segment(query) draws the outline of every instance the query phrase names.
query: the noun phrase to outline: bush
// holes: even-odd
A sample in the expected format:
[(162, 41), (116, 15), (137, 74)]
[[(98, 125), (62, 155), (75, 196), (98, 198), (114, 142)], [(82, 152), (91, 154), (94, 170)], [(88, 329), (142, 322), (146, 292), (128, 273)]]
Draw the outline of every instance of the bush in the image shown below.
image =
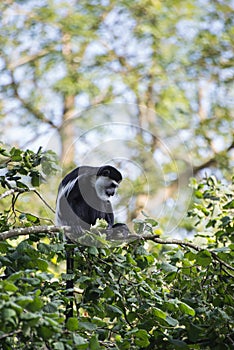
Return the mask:
[[(1, 280), (0, 285), (0, 349), (51, 349), (55, 350), (72, 349), (137, 349), (232, 349), (234, 344), (233, 319), (234, 310), (233, 289), (233, 214), (234, 202), (232, 185), (225, 186), (218, 182), (213, 176), (198, 184), (193, 178), (192, 183), (195, 196), (194, 208), (188, 213), (195, 221), (197, 229), (193, 242), (176, 240), (165, 240), (154, 234), (155, 221), (148, 218), (135, 224), (138, 237), (132, 243), (125, 243), (117, 247), (76, 247), (64, 243), (61, 231), (57, 228), (37, 226), (41, 223), (28, 213), (25, 222), (14, 219), (5, 210), (1, 214), (1, 232), (8, 231), (1, 234), (0, 251)], [(17, 201), (14, 196), (20, 195), (16, 188), (27, 190), (28, 185), (24, 183), (21, 174), (25, 153), (13, 151), (8, 156), (14, 171), (1, 177), (1, 184), (3, 188), (2, 199), (9, 200), (9, 196), (15, 199), (11, 203), (16, 214)], [(66, 281), (73, 279), (75, 286), (73, 299), (74, 316), (66, 320), (66, 310), (70, 303), (70, 293), (66, 289)], [(65, 273), (65, 249), (74, 249), (75, 268), (73, 274)], [(29, 175), (37, 170), (40, 177), (40, 161), (30, 162)], [(31, 153), (30, 157), (37, 160), (38, 154)], [(28, 231), (29, 234), (22, 239), (19, 235)], [(11, 175), (11, 186), (7, 186)]]

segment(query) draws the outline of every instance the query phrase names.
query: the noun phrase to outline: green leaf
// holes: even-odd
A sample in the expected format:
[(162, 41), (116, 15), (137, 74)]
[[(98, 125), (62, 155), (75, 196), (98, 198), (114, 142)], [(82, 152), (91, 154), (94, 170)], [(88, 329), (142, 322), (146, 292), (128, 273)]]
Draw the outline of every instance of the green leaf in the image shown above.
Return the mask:
[(178, 270), (176, 266), (175, 268), (175, 266), (165, 262), (164, 261), (161, 265), (162, 270), (166, 272), (176, 272)]
[(126, 259), (127, 263), (131, 264), (135, 266), (137, 265), (137, 262), (133, 259), (131, 254), (129, 253), (126, 254)]
[(5, 291), (10, 292), (16, 292), (18, 289), (17, 285), (16, 287), (15, 284), (12, 283), (7, 281), (6, 279), (3, 283), (3, 287)]
[(183, 302), (179, 302), (179, 308), (182, 312), (192, 316), (195, 316), (195, 310), (185, 303)]
[(10, 319), (15, 317), (16, 315), (16, 311), (13, 309), (7, 308), (5, 308), (3, 309), (1, 314), (4, 321), (10, 320)]
[[(73, 340), (75, 344), (75, 345), (79, 345), (80, 346), (84, 345), (86, 346), (88, 342), (85, 338), (77, 334), (73, 334)], [(86, 347), (83, 348), (86, 349)], [(82, 347), (81, 349), (83, 349)]]
[(197, 199), (198, 198), (200, 198), (198, 199), (203, 198), (203, 194), (200, 190), (196, 190), (194, 193)]
[(97, 248), (94, 246), (90, 247), (89, 248), (89, 252), (91, 255), (98, 256), (99, 252)]
[(47, 340), (51, 338), (53, 334), (53, 331), (51, 330), (52, 329), (46, 326), (40, 326), (38, 329), (38, 334), (45, 340)]
[(150, 218), (146, 218), (145, 221), (147, 223), (148, 223), (153, 227), (158, 226), (158, 222), (155, 220)]
[(31, 175), (30, 173), (31, 179), (31, 183), (33, 187), (38, 187), (40, 184), (40, 179), (39, 172), (31, 171)]
[(184, 256), (186, 257), (184, 258), (186, 258), (190, 261), (194, 261), (196, 257), (196, 254), (190, 251), (188, 252), (186, 252)]
[(53, 344), (53, 348), (56, 350), (64, 350), (65, 348), (63, 343), (61, 342), (56, 342)]
[(90, 322), (79, 322), (79, 327), (80, 329), (84, 329), (89, 331), (93, 331), (97, 329), (97, 325)]
[(146, 348), (144, 347), (146, 347), (150, 344), (149, 339), (149, 335), (145, 329), (139, 329), (135, 334), (135, 344), (138, 346)]
[(234, 199), (232, 200), (223, 206), (224, 209), (234, 209)]
[(177, 275), (177, 272), (170, 272), (165, 275), (165, 279), (167, 282), (171, 282), (174, 281)]
[(11, 156), (11, 160), (14, 161), (18, 162), (22, 160), (22, 155), (21, 157), (22, 151), (19, 149), (15, 149), (17, 148), (13, 147), (10, 152)]
[(229, 216), (224, 216), (222, 219), (221, 217), (222, 225), (220, 226), (224, 227), (230, 224), (232, 220), (231, 219)]
[(194, 324), (191, 322), (188, 328), (188, 332), (189, 340), (195, 343), (202, 337), (203, 333), (203, 327), (199, 327), (198, 325)]
[[(137, 312), (129, 312), (129, 314), (127, 316), (128, 321), (131, 322), (132, 322), (138, 318), (138, 316)], [(137, 299), (134, 300), (137, 301)]]
[(66, 323), (66, 328), (70, 331), (75, 331), (77, 330), (79, 326), (79, 322), (77, 318), (75, 317), (72, 317), (68, 318), (68, 319)]
[(97, 350), (102, 349), (102, 348), (99, 343), (98, 340), (97, 335), (93, 335), (95, 336), (92, 336), (89, 342), (89, 349), (92, 350)]
[(153, 313), (155, 316), (164, 320), (166, 319), (167, 315), (165, 312), (160, 309), (156, 308), (153, 308)]
[(47, 261), (43, 259), (38, 258), (36, 261), (39, 271), (40, 270), (44, 272), (45, 271), (47, 271), (49, 265)]
[(174, 327), (178, 325), (178, 321), (170, 316), (168, 314), (166, 317), (166, 321), (169, 325)]
[(46, 244), (42, 242), (40, 242), (37, 246), (38, 250), (42, 253), (45, 254), (49, 254), (51, 250), (51, 248), (49, 244)]
[(34, 215), (30, 213), (25, 213), (25, 215), (28, 221), (29, 221), (35, 224), (35, 223), (39, 223), (40, 222), (39, 218)]
[(7, 151), (7, 150), (1, 147), (0, 148), (0, 154), (6, 157), (10, 157), (11, 154), (8, 152)]
[(178, 339), (173, 339), (169, 338), (169, 342), (172, 344), (173, 344), (175, 350), (179, 349), (177, 350), (189, 349), (188, 345), (185, 342)]
[(207, 267), (212, 261), (211, 257), (211, 253), (210, 252), (206, 250), (203, 250), (199, 252), (196, 256), (196, 262), (200, 265), (204, 267)]
[(0, 253), (4, 254), (7, 253), (7, 252), (9, 248), (9, 246), (7, 242), (5, 240), (4, 242), (0, 242)]
[(107, 299), (108, 298), (114, 297), (115, 293), (114, 292), (110, 287), (106, 287), (104, 293), (103, 292), (103, 297)]
[(25, 308), (26, 308), (27, 305), (33, 302), (33, 297), (28, 295), (23, 296), (18, 297), (18, 299), (17, 300), (19, 305)]
[(27, 308), (32, 312), (40, 311), (42, 308), (44, 304), (40, 297), (38, 296), (36, 296), (33, 300), (28, 306)]
[(36, 320), (34, 319), (38, 320), (40, 319), (40, 315), (38, 313), (32, 312), (26, 312), (22, 313), (20, 318), (23, 320), (28, 320), (26, 321), (32, 320)]
[(111, 305), (107, 305), (106, 308), (108, 313), (110, 313), (113, 317), (113, 315), (116, 316), (121, 316), (123, 314), (122, 310), (115, 306)]
[(57, 304), (53, 302), (50, 302), (44, 306), (43, 310), (48, 313), (53, 313), (57, 312), (58, 309), (58, 305)]
[(16, 314), (19, 314), (23, 312), (23, 308), (17, 303), (13, 301), (11, 301), (8, 305), (18, 313)]
[(16, 185), (18, 188), (29, 189), (27, 185), (20, 181), (16, 181)]
[(226, 234), (225, 230), (218, 230), (215, 234), (217, 238), (218, 239), (219, 239)]
[(75, 274), (68, 274), (62, 273), (61, 276), (64, 281), (66, 281), (73, 280), (75, 276)]

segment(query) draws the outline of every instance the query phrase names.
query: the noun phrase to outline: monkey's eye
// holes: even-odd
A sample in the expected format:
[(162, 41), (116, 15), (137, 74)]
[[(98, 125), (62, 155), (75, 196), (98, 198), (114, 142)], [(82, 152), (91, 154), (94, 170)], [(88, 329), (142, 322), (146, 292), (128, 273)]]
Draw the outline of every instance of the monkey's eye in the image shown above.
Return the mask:
[(104, 170), (102, 174), (102, 176), (109, 177), (110, 173), (110, 170)]
[(116, 183), (112, 183), (110, 187), (112, 188), (116, 188), (118, 185)]

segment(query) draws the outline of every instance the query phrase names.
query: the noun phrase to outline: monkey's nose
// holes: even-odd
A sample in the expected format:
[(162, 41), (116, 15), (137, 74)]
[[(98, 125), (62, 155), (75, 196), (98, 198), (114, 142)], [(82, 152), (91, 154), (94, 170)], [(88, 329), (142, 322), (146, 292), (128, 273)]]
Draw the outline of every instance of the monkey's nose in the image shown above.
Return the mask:
[(106, 194), (109, 196), (113, 196), (115, 193), (115, 189), (113, 188), (110, 188), (106, 189)]

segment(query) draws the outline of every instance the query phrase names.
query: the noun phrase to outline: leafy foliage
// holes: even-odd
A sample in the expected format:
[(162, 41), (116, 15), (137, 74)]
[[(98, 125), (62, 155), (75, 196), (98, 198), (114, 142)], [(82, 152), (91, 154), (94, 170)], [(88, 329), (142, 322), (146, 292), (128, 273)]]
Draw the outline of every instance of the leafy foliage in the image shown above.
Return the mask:
[[(33, 234), (22, 240), (18, 239), (0, 240), (0, 262), (1, 270), (0, 293), (0, 348), (5, 350), (16, 349), (51, 349), (55, 350), (88, 349), (174, 349), (232, 349), (234, 344), (233, 321), (234, 306), (233, 293), (233, 225), (233, 185), (226, 186), (211, 177), (198, 184), (193, 178), (192, 183), (196, 199), (194, 207), (189, 213), (189, 217), (194, 217), (198, 229), (191, 246), (180, 240), (176, 245), (154, 243), (156, 221), (149, 218), (135, 223), (139, 238), (133, 242), (116, 247), (105, 246), (100, 248), (70, 245), (64, 242), (61, 232)], [(74, 316), (66, 320), (66, 310), (70, 303), (70, 293), (66, 289), (66, 282), (71, 279), (75, 282), (74, 297)], [(65, 250), (74, 249), (75, 269), (73, 274), (65, 272)], [(6, 155), (12, 164), (12, 157), (18, 157), (12, 168), (24, 166), (24, 152), (13, 151)], [(15, 226), (7, 220), (1, 223), (2, 231)], [(38, 154), (27, 152), (34, 160), (39, 158)], [(16, 188), (18, 179), (13, 179), (16, 183), (11, 185), (11, 189)], [(37, 160), (27, 173), (38, 166)], [(28, 220), (35, 224), (29, 213)], [(1, 184), (6, 187), (5, 181), (3, 177)], [(4, 177), (9, 181), (9, 174)], [(12, 176), (18, 176), (16, 171)]]
[(43, 200), (37, 190), (41, 183), (45, 182), (47, 177), (51, 176), (58, 171), (57, 157), (55, 153), (51, 151), (42, 151), (41, 147), (36, 153), (30, 150), (24, 151), (15, 147), (11, 148), (8, 152), (7, 148), (0, 147), (0, 166), (1, 172), (0, 179), (1, 191), (0, 198), (6, 198), (10, 196), (11, 200), (5, 201), (0, 215), (1, 231), (7, 230), (11, 227), (28, 226), (40, 224), (41, 220), (38, 216), (28, 212), (29, 211), (22, 211), (22, 206), (17, 205), (21, 200), (21, 196), (31, 192), (35, 193), (39, 198)]
[[(29, 178), (32, 186), (38, 187), (40, 183), (43, 179), (43, 175), (51, 175), (57, 171), (58, 167), (56, 164), (56, 154), (51, 151), (43, 152), (41, 146), (36, 154), (33, 151), (29, 150), (24, 151), (18, 148), (14, 147), (8, 152), (6, 149), (1, 147), (0, 152), (1, 157), (0, 160), (0, 165), (1, 169), (6, 169), (6, 173), (0, 177), (1, 187), (10, 189), (11, 185), (9, 182), (13, 181), (18, 188), (23, 188), (28, 189), (28, 185), (22, 182), (24, 176), (30, 177)], [(38, 168), (41, 164), (41, 169), (39, 170)]]
[[(120, 112), (112, 119), (113, 109), (103, 121), (103, 113), (83, 114), (71, 119), (72, 127), (68, 128), (67, 118), (76, 112), (112, 101), (134, 104), (138, 107), (131, 114), (131, 139), (135, 140), (133, 152), (128, 146), (128, 158), (142, 165), (153, 185), (149, 192), (156, 195), (162, 184), (155, 177), (157, 164), (162, 164), (167, 184), (172, 190), (188, 169), (182, 144), (185, 143), (193, 161), (192, 168), (194, 175), (205, 170), (226, 178), (229, 183), (233, 166), (231, 156), (234, 148), (233, 131), (234, 123), (232, 103), (233, 87), (233, 1), (189, 0), (185, 2), (149, 0), (109, 2), (103, 1), (46, 1), (41, 2), (29, 1), (0, 1), (1, 17), (0, 27), (1, 57), (0, 61), (2, 98), (0, 109), (4, 126), (1, 131), (6, 139), (14, 140), (22, 145), (39, 139), (41, 130), (57, 132), (62, 150), (62, 160), (74, 161), (74, 153), (79, 160), (91, 148), (88, 137), (79, 138), (79, 145), (69, 159), (68, 154), (81, 130), (85, 133), (95, 125), (119, 121)], [(219, 183), (215, 177), (209, 177), (201, 183), (191, 180), (195, 198), (194, 208), (189, 212), (189, 228), (194, 230), (193, 242), (169, 244), (157, 243), (154, 238), (160, 231), (155, 220), (148, 218), (134, 223), (139, 240), (117, 247), (75, 247), (75, 274), (65, 274), (65, 251), (70, 248), (64, 243), (61, 233), (31, 234), (25, 239), (19, 237), (0, 241), (0, 349), (8, 349), (137, 349), (232, 349), (234, 345), (233, 322), (233, 209), (234, 205), (233, 186)], [(35, 197), (46, 206), (38, 191), (44, 178), (56, 171), (55, 155), (50, 152), (22, 150), (15, 147), (10, 150), (0, 149), (0, 194), (0, 232), (40, 225), (42, 221), (40, 213), (30, 206)], [(70, 304), (65, 283), (71, 279), (75, 280), (74, 317), (65, 320), (66, 309)], [(168, 139), (176, 157), (162, 157), (161, 131), (164, 139)], [(147, 193), (141, 176), (132, 181), (136, 196)], [(105, 133), (109, 140), (110, 131), (97, 132), (94, 128), (95, 137), (105, 143)], [(22, 130), (14, 134), (5, 126), (10, 124)], [(170, 123), (177, 132), (178, 143), (168, 128)], [(173, 161), (178, 158), (182, 165), (177, 168)], [(133, 190), (126, 184), (125, 196)], [(25, 206), (23, 200), (27, 194), (29, 200)], [(160, 192), (153, 202), (158, 203)], [(133, 130), (132, 125), (142, 126)], [(146, 135), (142, 129), (152, 132)]]

